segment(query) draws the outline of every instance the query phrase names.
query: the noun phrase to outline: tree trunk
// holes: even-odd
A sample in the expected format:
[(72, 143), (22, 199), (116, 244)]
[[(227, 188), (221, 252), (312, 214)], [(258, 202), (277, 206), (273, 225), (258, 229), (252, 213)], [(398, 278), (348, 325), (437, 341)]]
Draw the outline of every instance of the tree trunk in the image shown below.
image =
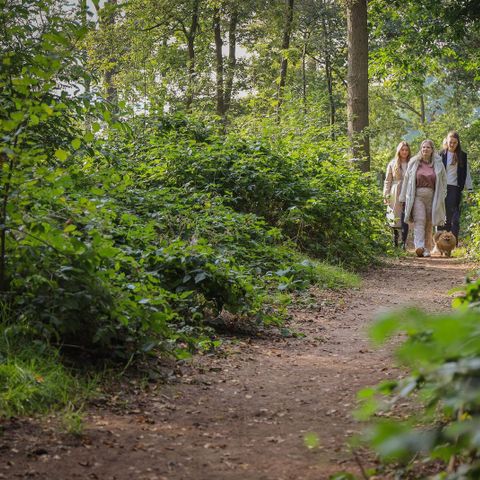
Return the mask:
[[(92, 23), (89, 17), (89, 11), (88, 4), (87, 0), (80, 0), (80, 13), (82, 25), (83, 29), (93, 28)], [(84, 76), (84, 80), (85, 94), (90, 98), (91, 90), (91, 78), (89, 74)], [(82, 59), (83, 67), (84, 65), (85, 69), (88, 62), (88, 53), (85, 47), (80, 50), (80, 54)], [(91, 120), (91, 116), (87, 114), (85, 118), (85, 126), (86, 130), (90, 130), (92, 121)]]
[(221, 32), (220, 15), (220, 10), (218, 7), (214, 9), (213, 20), (213, 25), (215, 42), (216, 60), (216, 113), (224, 119), (225, 113), (224, 90), (224, 75), (223, 54), (222, 50), (223, 44)]
[(368, 42), (367, 19), (367, 0), (348, 0), (347, 5), (348, 54), (348, 73), (347, 77), (348, 91), (347, 109), (348, 119), (348, 131), (352, 144), (352, 151), (354, 159), (360, 161), (360, 169), (365, 172), (370, 170), (370, 160), (368, 127), (369, 123), (368, 116)]
[(279, 118), (280, 112), (281, 105), (283, 101), (283, 90), (286, 84), (287, 74), (288, 59), (285, 53), (289, 49), (293, 19), (293, 14), (294, 0), (285, 0), (286, 4), (286, 9), (285, 24), (283, 34), (282, 47), (282, 57), (280, 73), (280, 78), (278, 90), (277, 103), (277, 114)]
[(420, 119), (422, 127), (425, 125), (426, 119), (425, 105), (424, 94), (420, 95)]
[[(114, 77), (117, 72), (117, 58), (113, 55), (109, 60), (110, 67), (104, 72), (104, 80), (106, 91), (106, 96), (108, 101), (113, 104), (117, 104), (118, 100), (118, 91), (114, 83)], [(117, 0), (105, 0), (104, 8), (101, 13), (100, 20), (101, 23), (104, 28), (114, 28), (116, 12)]]
[[(7, 178), (3, 185), (3, 196), (0, 217), (0, 292), (5, 292), (8, 288), (7, 271), (6, 233), (7, 231), (7, 209), (10, 198), (10, 192), (12, 184), (13, 173), (16, 165), (14, 159), (14, 154), (10, 154), (10, 159), (3, 151), (0, 155), (3, 164), (8, 162), (8, 169)], [(18, 136), (16, 136), (14, 142), (14, 149), (16, 148), (18, 140)], [(2, 175), (5, 174), (2, 167)]]
[(302, 98), (304, 114), (306, 115), (308, 110), (307, 109), (307, 90), (306, 67), (306, 55), (307, 47), (308, 35), (306, 32), (304, 40), (304, 44), (302, 52), (302, 70), (301, 68), (302, 74)]
[(238, 19), (238, 14), (237, 7), (234, 6), (231, 15), (229, 25), (229, 46), (228, 67), (226, 72), (225, 93), (224, 104), (225, 114), (230, 110), (233, 87), (233, 82), (235, 73), (236, 63), (236, 31)]
[(335, 133), (333, 129), (336, 121), (336, 108), (335, 101), (333, 93), (333, 79), (332, 75), (331, 60), (328, 54), (325, 58), (325, 71), (326, 77), (330, 111), (329, 119), (329, 123), (332, 128), (331, 133), (331, 138), (335, 140)]
[(329, 45), (330, 34), (327, 23), (326, 12), (326, 3), (324, 2), (323, 6), (322, 23), (324, 38), (324, 44), (325, 74), (327, 83), (327, 87), (329, 102), (329, 123), (331, 127), (331, 137), (334, 141), (335, 137), (335, 133), (333, 127), (336, 121), (336, 108), (335, 101), (333, 93), (333, 76), (330, 53), (330, 43)]
[(194, 0), (190, 30), (186, 33), (188, 53), (188, 83), (186, 99), (186, 107), (189, 112), (191, 109), (194, 97), (195, 68), (195, 40), (199, 22), (199, 6), (200, 0)]

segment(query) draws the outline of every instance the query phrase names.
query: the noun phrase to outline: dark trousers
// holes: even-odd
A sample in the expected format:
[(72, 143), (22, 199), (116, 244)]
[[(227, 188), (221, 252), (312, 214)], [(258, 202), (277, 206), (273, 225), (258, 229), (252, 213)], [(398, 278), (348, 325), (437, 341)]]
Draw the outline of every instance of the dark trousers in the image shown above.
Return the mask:
[(458, 238), (460, 226), (460, 214), (461, 192), (458, 186), (451, 185), (447, 185), (447, 195), (445, 200), (446, 214), (446, 222), (444, 227), (439, 227), (439, 230), (443, 230), (450, 231), (454, 234), (458, 242)]
[[(401, 234), (402, 246), (404, 247), (406, 243), (408, 235), (409, 227), (408, 223), (405, 222), (405, 204), (401, 215)], [(395, 246), (398, 246), (399, 229), (395, 228), (393, 229), (394, 237), (394, 242)]]

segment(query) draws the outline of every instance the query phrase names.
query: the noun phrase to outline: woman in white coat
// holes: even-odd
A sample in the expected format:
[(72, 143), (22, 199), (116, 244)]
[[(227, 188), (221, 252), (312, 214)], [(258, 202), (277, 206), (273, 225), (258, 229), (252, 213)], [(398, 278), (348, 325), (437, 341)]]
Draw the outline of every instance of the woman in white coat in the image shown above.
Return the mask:
[(405, 250), (409, 227), (404, 218), (404, 204), (399, 202), (399, 198), (402, 186), (403, 179), (411, 156), (411, 150), (409, 144), (405, 141), (401, 141), (397, 147), (395, 157), (391, 160), (387, 166), (383, 192), (384, 202), (387, 206), (387, 219), (390, 226), (393, 230), (394, 245), (398, 248), (399, 240), (399, 234), (401, 230), (402, 248)]
[(446, 218), (445, 201), (447, 190), (447, 181), (446, 172), (440, 157), (435, 151), (433, 142), (427, 139), (422, 142), (420, 152), (410, 160), (404, 179), (399, 201), (405, 203), (405, 219), (413, 224), (413, 233), (416, 256), (429, 257), (432, 244), (432, 226), (443, 226)]

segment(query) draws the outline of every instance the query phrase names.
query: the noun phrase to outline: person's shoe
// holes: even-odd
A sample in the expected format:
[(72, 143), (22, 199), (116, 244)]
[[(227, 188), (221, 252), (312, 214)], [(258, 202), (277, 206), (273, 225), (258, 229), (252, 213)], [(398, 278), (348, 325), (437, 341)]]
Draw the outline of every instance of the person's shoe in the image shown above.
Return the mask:
[(406, 247), (406, 242), (402, 242), (401, 245), (401, 249), (404, 251), (406, 251), (407, 245)]
[(431, 256), (430, 252), (426, 249), (425, 250), (423, 253), (423, 257), (429, 257)]
[(424, 253), (425, 249), (423, 247), (420, 247), (416, 248), (415, 252), (418, 257), (422, 257)]

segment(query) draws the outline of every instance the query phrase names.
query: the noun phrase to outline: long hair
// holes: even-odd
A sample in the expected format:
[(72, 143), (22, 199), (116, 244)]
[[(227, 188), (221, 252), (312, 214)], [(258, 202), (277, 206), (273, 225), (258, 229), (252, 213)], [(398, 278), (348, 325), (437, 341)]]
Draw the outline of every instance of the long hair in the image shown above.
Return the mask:
[(433, 141), (429, 139), (425, 139), (421, 144), (420, 146), (420, 150), (418, 154), (419, 155), (421, 159), (423, 159), (422, 152), (422, 148), (425, 143), (429, 143), (432, 149), (432, 154), (430, 158), (430, 162), (428, 163), (432, 163), (434, 158), (435, 152), (435, 147)]
[(450, 131), (447, 135), (447, 150), (448, 148), (448, 137), (452, 137), (456, 139), (458, 143), (453, 153), (452, 165), (463, 162), (463, 157), (459, 154), (462, 152), (460, 140), (459, 135), (457, 131)]
[(396, 149), (394, 169), (394, 173), (397, 175), (400, 173), (401, 169), (400, 150), (405, 146), (407, 147), (409, 152), (406, 160), (408, 164), (411, 157), (411, 149), (409, 144), (405, 141), (401, 141), (398, 145)]

